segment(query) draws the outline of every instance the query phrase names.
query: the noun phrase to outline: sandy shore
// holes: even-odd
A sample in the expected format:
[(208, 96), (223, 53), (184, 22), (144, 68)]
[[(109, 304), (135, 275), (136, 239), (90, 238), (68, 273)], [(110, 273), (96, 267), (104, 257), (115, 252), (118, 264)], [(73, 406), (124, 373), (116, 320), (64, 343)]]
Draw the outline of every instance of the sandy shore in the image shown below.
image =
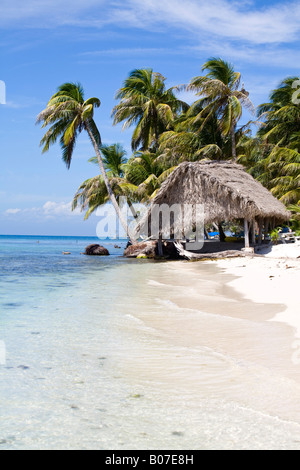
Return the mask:
[(246, 298), (254, 302), (268, 304), (279, 304), (283, 306), (282, 311), (270, 316), (269, 320), (283, 322), (293, 327), (295, 331), (295, 336), (300, 339), (300, 298), (299, 294), (300, 280), (300, 243), (276, 245), (270, 250), (261, 251), (261, 255), (247, 258), (238, 258), (226, 259), (217, 261), (217, 266), (224, 270), (228, 274), (235, 276), (234, 280), (227, 284), (232, 287)]
[[(147, 338), (131, 360), (127, 360), (122, 372), (130, 381), (138, 383), (140, 387), (151, 383), (168, 404), (177, 393), (179, 400), (194, 408), (193, 414), (199, 419), (199, 409), (208, 409), (214, 400), (213, 414), (216, 418), (217, 426), (208, 422), (209, 418), (205, 416), (204, 433), (216, 435), (220, 433), (223, 447), (228, 448), (299, 448), (300, 436), (300, 414), (299, 407), (300, 385), (300, 320), (298, 288), (299, 284), (300, 245), (276, 246), (272, 251), (261, 256), (197, 262), (182, 261), (162, 263), (159, 270), (150, 270), (147, 274), (147, 283), (144, 288), (148, 301), (133, 314), (136, 322), (136, 337), (141, 339), (143, 331)], [(224, 444), (228, 429), (222, 417), (222, 405), (234, 406), (234, 412), (230, 420), (235, 420), (236, 426), (232, 442)], [(275, 437), (275, 425), (280, 427), (281, 436)], [(249, 428), (256, 436), (246, 437)], [(200, 448), (204, 447), (202, 430), (197, 432), (202, 435)], [(267, 429), (263, 428), (270, 421), (274, 423)], [(211, 443), (206, 448), (219, 447)], [(131, 344), (137, 344), (136, 339)]]

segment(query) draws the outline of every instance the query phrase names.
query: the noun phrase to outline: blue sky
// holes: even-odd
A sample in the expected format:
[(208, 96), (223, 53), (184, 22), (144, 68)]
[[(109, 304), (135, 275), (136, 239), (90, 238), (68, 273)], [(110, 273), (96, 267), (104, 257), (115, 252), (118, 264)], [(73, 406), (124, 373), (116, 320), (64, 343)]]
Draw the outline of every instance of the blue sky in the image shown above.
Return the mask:
[[(76, 190), (84, 180), (98, 173), (96, 166), (86, 162), (94, 153), (86, 135), (80, 137), (69, 172), (61, 161), (59, 144), (43, 156), (39, 147), (42, 131), (35, 124), (36, 117), (60, 84), (69, 81), (80, 81), (85, 88), (87, 97), (98, 96), (103, 104), (94, 116), (105, 144), (120, 142), (130, 154), (130, 131), (122, 132), (121, 126), (112, 127), (111, 111), (115, 103), (114, 94), (132, 69), (149, 66), (166, 77), (168, 86), (188, 83), (191, 78), (201, 74), (201, 66), (210, 56), (220, 57), (234, 64), (236, 69), (242, 73), (242, 79), (255, 106), (268, 100), (269, 93), (285, 76), (299, 76), (300, 2), (203, 0), (142, 0), (107, 1), (97, 0), (26, 0), (1, 0), (0, 80), (6, 83), (6, 104), (0, 104), (0, 150), (1, 160), (0, 183), (0, 234), (75, 235), (96, 235), (97, 216), (84, 223), (83, 214), (70, 212), (70, 202)], [(182, 99), (191, 100), (191, 95), (182, 95)], [(245, 113), (244, 120), (249, 120)]]

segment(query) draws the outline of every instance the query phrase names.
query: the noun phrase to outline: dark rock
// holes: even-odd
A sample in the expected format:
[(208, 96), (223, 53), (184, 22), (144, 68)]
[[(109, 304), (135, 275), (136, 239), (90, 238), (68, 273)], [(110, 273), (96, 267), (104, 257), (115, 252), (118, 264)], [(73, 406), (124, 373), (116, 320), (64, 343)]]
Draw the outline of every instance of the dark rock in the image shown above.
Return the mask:
[(173, 242), (169, 242), (165, 241), (164, 243), (163, 241), (163, 252), (164, 256), (169, 258), (172, 259), (177, 259), (181, 258), (178, 251)]
[(130, 258), (135, 258), (139, 255), (145, 255), (149, 258), (153, 258), (158, 255), (157, 245), (157, 241), (148, 241), (144, 242), (141, 242), (134, 244), (129, 245), (125, 250), (124, 252), (124, 256)]
[[(135, 258), (140, 255), (144, 255), (148, 258), (154, 258), (158, 257), (158, 242), (156, 239), (151, 241), (139, 242), (133, 245), (128, 245), (124, 252), (124, 256), (130, 258)], [(162, 246), (163, 248), (163, 257), (170, 259), (179, 259), (180, 257), (178, 252), (173, 242), (169, 242), (165, 241)]]
[(86, 246), (85, 253), (83, 254), (90, 256), (107, 256), (109, 255), (109, 251), (105, 248), (99, 245), (95, 244), (91, 245), (90, 244), (87, 248)]

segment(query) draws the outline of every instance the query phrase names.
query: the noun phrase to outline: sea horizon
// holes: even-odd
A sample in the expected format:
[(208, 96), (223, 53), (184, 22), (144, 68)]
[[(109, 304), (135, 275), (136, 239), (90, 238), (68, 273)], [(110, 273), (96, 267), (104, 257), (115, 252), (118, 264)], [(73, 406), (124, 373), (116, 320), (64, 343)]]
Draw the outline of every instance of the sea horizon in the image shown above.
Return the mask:
[(111, 241), (116, 240), (128, 240), (128, 238), (111, 238), (107, 237), (99, 238), (98, 236), (86, 235), (88, 236), (82, 235), (31, 235), (18, 235), (10, 234), (8, 235), (4, 234), (0, 234), (1, 239), (5, 237), (10, 238), (60, 238), (77, 238), (88, 239), (109, 240)]

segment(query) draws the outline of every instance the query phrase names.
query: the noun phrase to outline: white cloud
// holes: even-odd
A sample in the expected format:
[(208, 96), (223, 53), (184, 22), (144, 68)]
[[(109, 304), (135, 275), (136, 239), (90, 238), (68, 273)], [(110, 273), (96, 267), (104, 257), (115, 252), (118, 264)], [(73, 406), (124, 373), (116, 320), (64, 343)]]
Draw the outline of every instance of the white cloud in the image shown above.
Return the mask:
[[(130, 55), (130, 57), (135, 56), (144, 56), (147, 54), (177, 54), (179, 50), (175, 50), (170, 48), (144, 48), (142, 47), (138, 48), (132, 47), (134, 48), (118, 48), (98, 50), (92, 51), (88, 51), (80, 54), (80, 56), (85, 57), (92, 57), (93, 59), (98, 56), (118, 56), (122, 57)], [(185, 53), (182, 50), (181, 53)]]
[(253, 2), (234, 2), (227, 0), (198, 0), (187, 0), (183, 2), (179, 0), (142, 0), (129, 0), (124, 7), (124, 2), (118, 2), (118, 7), (110, 12), (110, 22), (127, 24), (141, 28), (149, 28), (165, 24), (172, 25), (178, 28), (188, 30), (197, 37), (204, 32), (220, 37), (242, 40), (257, 44), (272, 44), (292, 41), (296, 40), (300, 29), (300, 4), (296, 1), (274, 4), (268, 7), (260, 8)]
[[(107, 2), (103, 0), (88, 0), (84, 2), (77, 0), (29, 0), (25, 2), (21, 0), (1, 0), (0, 26), (21, 25), (35, 27), (53, 26), (62, 25), (88, 26), (101, 28), (105, 25), (119, 25), (123, 28), (132, 27), (149, 30), (164, 30), (167, 26), (176, 27), (178, 31), (189, 31), (194, 39), (201, 36), (203, 40), (209, 40), (211, 35), (232, 40), (240, 40), (256, 44), (273, 44), (286, 43), (297, 40), (300, 30), (300, 3), (296, 1), (271, 3), (260, 7), (258, 2), (251, 1), (207, 0), (152, 0), (134, 0)], [(203, 33), (207, 34), (206, 38)]]
[(29, 216), (38, 217), (54, 218), (61, 217), (69, 217), (81, 215), (82, 216), (80, 209), (78, 208), (72, 211), (72, 203), (59, 202), (47, 201), (43, 206), (39, 207), (34, 207), (22, 209), (8, 209), (5, 211), (5, 215), (23, 215), (27, 217)]
[(258, 65), (263, 65), (267, 64), (276, 67), (293, 69), (294, 68), (300, 68), (300, 54), (298, 49), (289, 48), (288, 46), (275, 47), (269, 44), (262, 45), (241, 43), (237, 46), (236, 42), (226, 41), (214, 38), (213, 40), (193, 46), (187, 46), (185, 49), (188, 54), (192, 53), (197, 54), (201, 57), (205, 54), (211, 54), (211, 51), (218, 51), (217, 55), (221, 57), (225, 57), (230, 61), (239, 61), (247, 64), (252, 63)]
[(79, 209), (72, 211), (72, 203), (67, 203), (61, 202), (63, 203), (58, 203), (50, 201), (47, 201), (42, 208), (43, 214), (47, 216), (69, 216), (82, 214), (81, 213)]
[(18, 24), (22, 23), (23, 26), (37, 26), (35, 27), (55, 26), (59, 24), (63, 24), (74, 21), (85, 10), (92, 7), (100, 6), (105, 0), (86, 0), (83, 2), (80, 0), (27, 0), (26, 2), (23, 0), (1, 0), (1, 11), (0, 24), (6, 26)]
[(5, 212), (6, 215), (13, 215), (17, 214), (21, 212), (21, 209), (17, 209), (17, 208), (15, 209), (7, 209)]

